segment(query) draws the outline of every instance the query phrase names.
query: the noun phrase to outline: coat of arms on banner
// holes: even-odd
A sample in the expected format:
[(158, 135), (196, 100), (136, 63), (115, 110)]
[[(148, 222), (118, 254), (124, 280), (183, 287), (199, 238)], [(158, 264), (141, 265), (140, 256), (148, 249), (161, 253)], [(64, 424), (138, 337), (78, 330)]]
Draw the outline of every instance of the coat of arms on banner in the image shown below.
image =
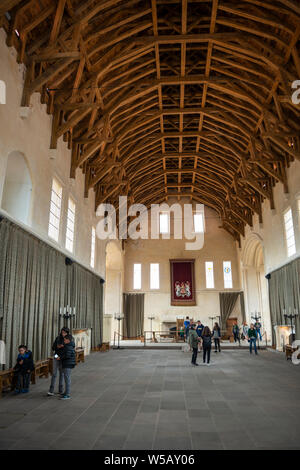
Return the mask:
[(195, 289), (194, 266), (194, 259), (176, 259), (170, 260), (171, 278), (171, 305), (180, 306), (187, 306), (196, 305), (195, 298)]
[(181, 298), (187, 298), (191, 297), (191, 289), (190, 282), (188, 281), (181, 282), (177, 281), (175, 283), (175, 293), (176, 297)]

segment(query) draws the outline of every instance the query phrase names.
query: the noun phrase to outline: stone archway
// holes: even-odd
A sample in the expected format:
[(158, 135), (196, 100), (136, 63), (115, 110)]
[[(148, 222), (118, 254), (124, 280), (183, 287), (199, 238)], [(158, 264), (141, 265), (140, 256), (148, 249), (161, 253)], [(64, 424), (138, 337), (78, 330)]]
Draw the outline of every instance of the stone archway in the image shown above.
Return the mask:
[(267, 336), (268, 343), (271, 342), (272, 333), (271, 328), (271, 321), (270, 316), (267, 280), (265, 278), (265, 268), (264, 259), (263, 240), (258, 234), (253, 233), (247, 238), (241, 254), (242, 283), (245, 295), (245, 306), (247, 323), (249, 324), (254, 320), (250, 317), (256, 312), (254, 311), (260, 312), (262, 326)]
[(107, 243), (106, 248), (106, 271), (105, 294), (105, 320), (104, 318), (106, 335), (106, 341), (110, 341), (113, 340), (114, 333), (118, 328), (117, 322), (114, 318), (115, 313), (122, 313), (122, 308), (123, 278), (124, 274), (123, 257), (120, 243), (114, 240)]
[(1, 206), (6, 212), (14, 218), (25, 224), (30, 224), (32, 195), (32, 181), (28, 164), (23, 154), (18, 151), (13, 151), (8, 155), (6, 172), (3, 190)]

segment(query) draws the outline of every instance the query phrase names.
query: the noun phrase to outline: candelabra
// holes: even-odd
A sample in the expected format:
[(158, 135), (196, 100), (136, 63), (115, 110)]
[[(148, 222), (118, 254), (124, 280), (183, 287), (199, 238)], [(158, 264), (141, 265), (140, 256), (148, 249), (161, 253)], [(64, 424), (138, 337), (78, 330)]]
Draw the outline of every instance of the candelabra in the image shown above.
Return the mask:
[(294, 312), (292, 315), (291, 311), (291, 308), (289, 308), (289, 314), (286, 313), (286, 309), (283, 309), (283, 315), (285, 319), (286, 324), (288, 319), (290, 320), (290, 324), (292, 332), (292, 342), (295, 341), (295, 336), (294, 327), (293, 320), (295, 320), (298, 316), (298, 309), (294, 308)]
[(67, 305), (67, 307), (60, 307), (60, 309), (59, 316), (67, 320), (72, 319), (70, 318), (75, 317), (76, 313), (76, 309), (74, 306), (73, 309)]
[(252, 314), (251, 317), (254, 321), (255, 319), (255, 328), (258, 334), (257, 335), (258, 349), (260, 349), (259, 341), (260, 339), (262, 340), (260, 328), (258, 329), (256, 326), (256, 324), (260, 321), (261, 317), (261, 316), (260, 312), (255, 311), (255, 315)]
[(155, 318), (155, 316), (149, 316), (148, 319), (150, 320), (151, 324), (150, 328), (151, 330), (151, 334), (152, 332), (152, 322)]
[(219, 318), (220, 320), (220, 315), (213, 315), (215, 316), (211, 316), (208, 318), (212, 320), (212, 330), (214, 326), (213, 323), (216, 318)]
[(121, 349), (120, 344), (120, 324), (121, 320), (125, 319), (124, 318), (124, 314), (120, 313), (115, 313), (114, 317), (118, 322), (118, 346), (115, 348), (113, 349)]

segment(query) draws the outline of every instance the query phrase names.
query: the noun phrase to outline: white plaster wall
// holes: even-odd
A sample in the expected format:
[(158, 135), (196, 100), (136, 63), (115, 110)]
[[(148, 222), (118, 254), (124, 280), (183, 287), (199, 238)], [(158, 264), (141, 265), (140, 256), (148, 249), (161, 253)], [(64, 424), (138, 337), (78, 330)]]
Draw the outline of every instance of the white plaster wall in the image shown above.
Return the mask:
[[(223, 277), (223, 261), (232, 261), (233, 288), (227, 291), (240, 290), (238, 260), (235, 242), (231, 236), (224, 230), (219, 228), (220, 220), (216, 212), (209, 208), (205, 207), (205, 231), (203, 248), (197, 251), (185, 251), (185, 240), (177, 240), (173, 239), (167, 240), (130, 240), (126, 241), (125, 260), (125, 292), (144, 292), (145, 296), (145, 329), (150, 331), (150, 321), (148, 317), (153, 315), (157, 318), (153, 322), (153, 328), (159, 331), (163, 319), (169, 318), (172, 322), (177, 316), (189, 316), (196, 320), (200, 319), (205, 324), (212, 325), (209, 316), (220, 315), (219, 296), (219, 291), (225, 291)], [(170, 306), (170, 269), (169, 260), (175, 258), (195, 258), (196, 306), (188, 307)], [(160, 290), (150, 290), (150, 263), (160, 263)], [(206, 289), (205, 268), (205, 261), (214, 261), (214, 273), (215, 289)], [(133, 263), (142, 263), (142, 289), (138, 291), (133, 290)], [(240, 316), (240, 305), (238, 301), (232, 316)]]
[[(5, 39), (6, 35), (4, 30), (0, 28), (0, 80), (4, 80), (6, 84), (7, 94), (6, 104), (0, 104), (0, 204), (2, 195), (5, 178), (8, 155), (15, 150), (24, 154), (29, 166), (33, 184), (30, 228), (39, 236), (48, 239), (48, 228), (50, 199), (52, 180), (54, 176), (59, 180), (63, 187), (62, 214), (60, 236), (58, 244), (51, 240), (51, 243), (64, 250), (65, 244), (65, 238), (68, 196), (72, 196), (76, 204), (76, 211), (75, 244), (74, 253), (70, 256), (90, 269), (91, 231), (92, 225), (96, 226), (97, 221), (94, 210), (94, 191), (90, 190), (89, 199), (84, 199), (84, 175), (77, 169), (76, 180), (69, 179), (71, 153), (63, 139), (59, 138), (55, 161), (50, 159), (49, 144), (50, 144), (52, 116), (48, 115), (46, 111), (46, 105), (40, 104), (40, 94), (36, 93), (32, 96), (30, 105), (31, 109), (28, 118), (20, 119), (20, 106), (24, 80), (24, 67), (17, 64), (15, 50), (6, 46)], [(95, 273), (105, 277), (105, 243), (97, 240), (96, 245), (96, 258)]]
[[(247, 242), (253, 236), (258, 238), (262, 242), (264, 257), (264, 269), (266, 274), (289, 262), (295, 258), (300, 256), (300, 216), (298, 202), (300, 198), (300, 161), (294, 161), (287, 171), (287, 175), (289, 190), (289, 194), (284, 194), (282, 183), (277, 183), (274, 189), (274, 198), (275, 210), (271, 211), (269, 201), (265, 201), (262, 206), (263, 223), (259, 225), (258, 216), (254, 216), (254, 223), (253, 228), (247, 226), (245, 232), (245, 236), (241, 241), (241, 254)], [(292, 208), (296, 248), (296, 254), (287, 258), (287, 253), (285, 239), (284, 224), (283, 213), (290, 207)]]
[[(277, 183), (274, 189), (274, 196), (275, 210), (271, 210), (269, 201), (265, 201), (262, 206), (263, 223), (259, 224), (257, 215), (254, 218), (254, 223), (251, 229), (248, 225), (245, 230), (245, 236), (241, 240), (241, 247), (238, 251), (239, 264), (241, 268), (242, 286), (245, 291), (245, 304), (247, 319), (250, 323), (252, 313), (256, 310), (262, 312), (262, 322), (268, 336), (268, 340), (271, 340), (271, 326), (268, 293), (268, 282), (265, 278), (266, 274), (286, 264), (295, 258), (300, 256), (300, 215), (299, 210), (300, 188), (300, 162), (295, 160), (287, 171), (287, 175), (289, 190), (289, 194), (284, 194), (282, 183)], [(296, 253), (290, 257), (287, 256), (284, 225), (284, 213), (288, 208), (292, 209), (296, 247)], [(249, 247), (255, 242), (261, 245), (263, 252), (262, 266), (255, 265), (255, 260), (249, 264)], [(251, 247), (250, 249), (250, 259), (251, 257)]]

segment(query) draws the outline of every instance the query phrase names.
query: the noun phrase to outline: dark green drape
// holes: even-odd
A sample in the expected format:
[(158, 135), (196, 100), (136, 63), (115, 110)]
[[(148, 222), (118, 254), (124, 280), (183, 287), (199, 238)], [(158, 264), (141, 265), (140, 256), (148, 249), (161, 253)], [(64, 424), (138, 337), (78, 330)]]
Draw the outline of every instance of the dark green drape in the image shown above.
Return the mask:
[[(298, 316), (294, 322), (296, 329), (296, 338), (300, 340), (300, 257), (290, 263), (278, 269), (270, 274), (269, 285), (269, 297), (271, 320), (272, 324), (273, 344), (274, 342), (274, 336), (273, 325), (282, 325), (286, 324), (285, 319), (283, 315), (283, 310), (285, 309), (287, 314), (291, 313), (294, 314), (294, 309), (298, 309)], [(287, 324), (291, 324), (288, 319)]]
[(135, 338), (144, 335), (144, 294), (129, 294), (123, 293), (123, 307), (124, 311), (123, 330), (123, 336), (127, 338)]
[(220, 315), (221, 331), (226, 330), (226, 324), (227, 320), (232, 312), (238, 297), (239, 297), (240, 293), (241, 292), (222, 292), (224, 293), (219, 293), (220, 305)]
[[(100, 282), (100, 278), (76, 263), (66, 267), (64, 255), (40, 240), (6, 219), (2, 219), (0, 223), (0, 339), (5, 341), (6, 347), (7, 367), (11, 366), (16, 358), (18, 344), (25, 343), (33, 352), (35, 360), (44, 359), (50, 354), (53, 340), (64, 323), (74, 328), (92, 328), (92, 348), (102, 343), (103, 291), (103, 286)], [(71, 324), (59, 317), (60, 308), (67, 305), (76, 307), (76, 315)]]

